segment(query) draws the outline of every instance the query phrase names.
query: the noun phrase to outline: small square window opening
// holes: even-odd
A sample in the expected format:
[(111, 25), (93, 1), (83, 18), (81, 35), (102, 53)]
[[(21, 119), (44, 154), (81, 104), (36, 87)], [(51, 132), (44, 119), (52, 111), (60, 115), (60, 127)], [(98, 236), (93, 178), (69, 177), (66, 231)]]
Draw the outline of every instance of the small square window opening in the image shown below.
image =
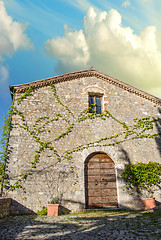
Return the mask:
[(89, 113), (93, 113), (100, 114), (102, 113), (102, 98), (101, 96), (93, 95), (89, 95)]

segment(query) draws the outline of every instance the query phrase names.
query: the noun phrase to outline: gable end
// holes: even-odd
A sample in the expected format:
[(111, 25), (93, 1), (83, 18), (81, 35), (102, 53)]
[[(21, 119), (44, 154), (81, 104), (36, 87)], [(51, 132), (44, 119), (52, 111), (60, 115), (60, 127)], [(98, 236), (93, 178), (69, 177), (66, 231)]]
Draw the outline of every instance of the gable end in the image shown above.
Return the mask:
[(46, 86), (50, 83), (56, 84), (57, 83), (68, 81), (71, 81), (77, 79), (91, 77), (95, 77), (104, 81), (108, 82), (108, 83), (116, 86), (124, 90), (134, 94), (150, 101), (158, 105), (161, 105), (161, 99), (154, 96), (136, 88), (132, 86), (121, 81), (111, 77), (103, 73), (99, 72), (92, 68), (92, 69), (80, 71), (61, 75), (45, 79), (35, 81), (30, 83), (18, 85), (14, 85), (10, 87), (11, 95), (13, 92), (13, 90), (18, 93), (23, 93), (28, 90), (31, 86), (35, 89), (40, 88)]

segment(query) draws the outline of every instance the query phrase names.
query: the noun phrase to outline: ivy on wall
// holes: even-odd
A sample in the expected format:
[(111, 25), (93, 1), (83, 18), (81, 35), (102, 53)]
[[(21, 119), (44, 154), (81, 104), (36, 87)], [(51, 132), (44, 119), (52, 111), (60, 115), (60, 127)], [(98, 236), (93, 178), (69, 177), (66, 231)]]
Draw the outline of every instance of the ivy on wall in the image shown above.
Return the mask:
[(1, 130), (2, 130), (2, 138), (0, 142), (1, 149), (0, 156), (0, 195), (1, 197), (4, 188), (9, 188), (9, 176), (7, 175), (5, 169), (6, 171), (7, 154), (8, 137), (9, 135), (11, 123), (11, 116), (13, 111), (11, 106), (8, 110), (8, 112), (5, 116), (4, 120), (4, 124)]
[(154, 187), (155, 187), (160, 184), (161, 180), (161, 165), (158, 163), (154, 162), (150, 162), (148, 163), (142, 163), (130, 164), (126, 165), (124, 170), (122, 174), (122, 178), (126, 184), (126, 187), (128, 191), (130, 194), (131, 195), (136, 192), (137, 192), (140, 197), (145, 198), (152, 198), (154, 193)]
[[(161, 133), (153, 133), (148, 131), (153, 129), (153, 124), (160, 119), (152, 119), (149, 117), (139, 119), (135, 118), (132, 125), (128, 126), (125, 122), (122, 122), (106, 110), (101, 114), (89, 113), (89, 108), (85, 109), (80, 113), (76, 115), (65, 105), (63, 103), (56, 92), (56, 88), (52, 83), (48, 83), (49, 87), (50, 86), (56, 101), (63, 109), (63, 111), (69, 114), (57, 113), (55, 115), (51, 120), (48, 116), (39, 117), (35, 122), (32, 127), (28, 125), (27, 121), (23, 113), (17, 109), (16, 104), (10, 109), (8, 115), (5, 119), (3, 130), (4, 137), (1, 142), (1, 144), (3, 147), (3, 153), (1, 153), (0, 178), (1, 190), (4, 188), (11, 190), (22, 187), (22, 183), (27, 177), (33, 173), (33, 169), (35, 169), (41, 158), (41, 154), (47, 150), (51, 151), (55, 156), (57, 164), (64, 159), (64, 160), (68, 161), (70, 171), (74, 172), (74, 165), (72, 159), (72, 153), (80, 151), (92, 147), (112, 146), (121, 143), (131, 140), (137, 139), (148, 138), (154, 138), (157, 136), (161, 135)], [(40, 135), (42, 133), (50, 133), (50, 129), (48, 129), (48, 124), (56, 122), (65, 121), (67, 126), (65, 131), (56, 136), (53, 140), (56, 144), (62, 138), (64, 138), (71, 134), (76, 126), (81, 123), (82, 125), (86, 121), (91, 121), (95, 119), (99, 119), (102, 121), (107, 121), (105, 120), (110, 119), (115, 123), (119, 124), (121, 128), (120, 132), (114, 134), (110, 136), (100, 138), (95, 141), (80, 145), (77, 146), (72, 149), (66, 150), (61, 155), (56, 148), (52, 146), (51, 140), (46, 142), (41, 140)], [(31, 164), (30, 168), (20, 175), (17, 179), (14, 185), (9, 185), (9, 180), (8, 176), (5, 172), (6, 159), (7, 153), (7, 148), (8, 138), (11, 122), (11, 114), (19, 116), (20, 121), (14, 124), (26, 131), (26, 133), (30, 135), (38, 145), (38, 149), (36, 150), (34, 155), (30, 163)], [(33, 87), (31, 86), (20, 98), (16, 99), (18, 106), (28, 96), (32, 95)], [(69, 115), (71, 117), (66, 117)]]

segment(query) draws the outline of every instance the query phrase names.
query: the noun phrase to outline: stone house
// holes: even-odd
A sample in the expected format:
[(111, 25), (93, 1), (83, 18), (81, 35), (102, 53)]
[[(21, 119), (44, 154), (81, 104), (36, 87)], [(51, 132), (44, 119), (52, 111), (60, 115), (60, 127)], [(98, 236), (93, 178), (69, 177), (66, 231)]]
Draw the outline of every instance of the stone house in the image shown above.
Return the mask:
[[(114, 207), (127, 208), (141, 208), (141, 200), (137, 196), (130, 196), (126, 190), (124, 183), (121, 178), (121, 174), (124, 168), (125, 164), (130, 163), (155, 161), (161, 163), (161, 138), (160, 140), (161, 127), (160, 123), (161, 113), (160, 109), (161, 103), (160, 99), (100, 72), (94, 69), (90, 69), (49, 78), (21, 85), (11, 86), (10, 90), (14, 100), (13, 104), (12, 125), (9, 138), (8, 147), (8, 157), (7, 170), (10, 177), (10, 182), (12, 191), (8, 191), (5, 195), (12, 198), (27, 209), (32, 210), (36, 212), (55, 198), (61, 199), (61, 204), (70, 210), (75, 211), (86, 208), (110, 208)], [(161, 195), (159, 191), (155, 191), (155, 196), (158, 202), (161, 202)]]

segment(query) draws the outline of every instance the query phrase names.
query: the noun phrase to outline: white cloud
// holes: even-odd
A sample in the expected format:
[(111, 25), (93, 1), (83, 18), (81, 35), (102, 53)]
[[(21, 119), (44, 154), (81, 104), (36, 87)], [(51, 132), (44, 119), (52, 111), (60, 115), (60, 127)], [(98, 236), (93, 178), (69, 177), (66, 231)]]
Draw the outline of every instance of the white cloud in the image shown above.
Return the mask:
[(69, 24), (71, 23), (71, 19), (66, 16), (59, 13), (60, 12), (55, 9), (55, 1), (52, 1), (53, 7), (49, 6), (48, 1), (39, 1), (39, 3), (36, 2), (38, 1), (25, 1), (9, 0), (5, 0), (5, 5), (7, 9), (11, 12), (12, 16), (13, 16), (20, 21), (27, 22), (29, 22), (33, 29), (37, 30), (41, 33), (47, 36), (48, 38), (52, 36), (53, 33), (57, 34), (58, 30), (64, 23), (65, 22)]
[(3, 1), (0, 0), (0, 56), (11, 55), (21, 48), (27, 49), (32, 47), (32, 45), (29, 39), (25, 33), (24, 32), (26, 28), (26, 25), (15, 21), (13, 21), (12, 17), (9, 16), (6, 11)]
[(8, 84), (9, 76), (9, 72), (7, 67), (5, 66), (0, 65), (0, 98), (7, 99), (8, 99), (10, 95), (9, 93), (9, 89), (8, 85), (10, 84)]
[(84, 19), (84, 30), (76, 31), (72, 32), (66, 29), (64, 36), (56, 39), (48, 40), (46, 43), (46, 48), (50, 55), (58, 59), (59, 61), (59, 71), (66, 71), (77, 70), (93, 66), (97, 69), (121, 80), (131, 84), (146, 91), (151, 92), (158, 96), (158, 92), (154, 90), (161, 87), (161, 53), (158, 49), (156, 38), (156, 26), (149, 26), (142, 31), (140, 35), (136, 35), (130, 27), (123, 27), (121, 23), (121, 16), (117, 11), (113, 9), (108, 12), (102, 12), (97, 15), (93, 8), (90, 8), (87, 13)]
[(100, 10), (89, 1), (87, 0), (74, 0), (76, 1), (70, 0), (64, 0), (67, 2), (75, 7), (76, 7), (81, 10), (84, 11), (86, 11), (92, 6), (97, 10), (99, 11)]
[(123, 7), (128, 8), (126, 7), (130, 6), (130, 2), (131, 1), (127, 0), (125, 1), (120, 5)]
[(5, 8), (4, 3), (2, 0), (0, 0), (0, 63), (1, 61), (0, 68), (0, 97), (5, 98), (9, 97), (9, 86), (8, 88), (9, 72), (8, 67), (2, 65), (2, 61), (4, 65), (5, 57), (6, 56), (10, 56), (20, 49), (30, 49), (32, 46), (30, 40), (24, 32), (26, 28), (26, 25), (20, 23), (13, 20), (11, 16), (8, 15)]
[(90, 56), (87, 43), (84, 34), (82, 30), (73, 32), (68, 31), (68, 29), (65, 25), (65, 30), (64, 37), (59, 37), (56, 39), (48, 40), (46, 43), (46, 49), (50, 55), (60, 60), (60, 68), (61, 68), (65, 67), (66, 63), (67, 63), (69, 69), (71, 68), (75, 69), (75, 67), (81, 67), (79, 66), (85, 67), (89, 60), (90, 60)]

